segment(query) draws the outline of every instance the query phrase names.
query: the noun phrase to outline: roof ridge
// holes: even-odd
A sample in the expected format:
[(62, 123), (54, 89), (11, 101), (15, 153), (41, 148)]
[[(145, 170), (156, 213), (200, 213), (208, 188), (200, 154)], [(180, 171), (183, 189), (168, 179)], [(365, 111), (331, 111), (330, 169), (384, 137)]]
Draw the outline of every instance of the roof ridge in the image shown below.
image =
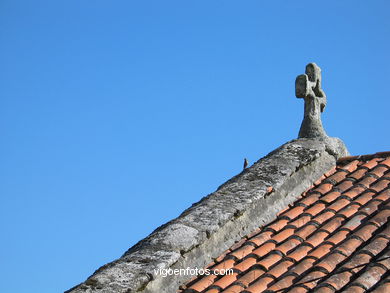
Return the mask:
[[(343, 142), (335, 137), (324, 140), (303, 138), (291, 141), (283, 145), (226, 182), (215, 191), (193, 205), (176, 218), (157, 229), (130, 249), (120, 258), (100, 268), (84, 282), (66, 292), (79, 293), (88, 291), (95, 292), (123, 292), (127, 290), (145, 292), (173, 292), (191, 277), (191, 273), (175, 274), (175, 278), (165, 278), (163, 270), (172, 270), (186, 268), (198, 268), (203, 267), (212, 261), (230, 247), (239, 239), (272, 220), (276, 212), (280, 211), (282, 207), (294, 202), (306, 190), (326, 172), (336, 165), (336, 158), (349, 154)], [(236, 261), (231, 257), (224, 262), (229, 265)], [(277, 237), (285, 237), (285, 233)]]
[[(217, 293), (213, 285), (219, 285), (219, 291), (248, 293), (259, 292), (284, 292), (294, 287), (291, 292), (298, 292), (300, 287), (308, 291), (315, 288), (330, 287), (339, 289), (346, 286), (366, 285), (371, 288), (376, 284), (372, 282), (365, 284), (360, 277), (365, 271), (376, 273), (388, 266), (390, 272), (390, 260), (386, 260), (386, 266), (381, 263), (371, 268), (372, 260), (376, 260), (384, 245), (390, 247), (390, 164), (390, 152), (383, 152), (370, 155), (348, 157), (352, 162), (337, 165), (325, 174), (305, 192), (305, 196), (297, 197), (296, 201), (280, 212), (274, 220), (264, 224), (238, 242), (211, 266), (217, 268), (233, 269), (234, 275), (212, 276), (213, 280), (201, 276), (186, 285), (187, 290), (179, 292)], [(338, 281), (340, 274), (346, 279), (342, 282)]]

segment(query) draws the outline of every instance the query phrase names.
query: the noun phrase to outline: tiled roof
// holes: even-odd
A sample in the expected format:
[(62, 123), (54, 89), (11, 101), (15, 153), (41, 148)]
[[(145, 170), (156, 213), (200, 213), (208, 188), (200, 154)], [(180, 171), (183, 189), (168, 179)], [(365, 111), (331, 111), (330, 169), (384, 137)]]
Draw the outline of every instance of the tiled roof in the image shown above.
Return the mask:
[(296, 293), (313, 291), (322, 293), (333, 292), (390, 292), (390, 225), (388, 220), (390, 216), (390, 151), (366, 156), (346, 157), (339, 160), (334, 168), (325, 174), (307, 191), (291, 205), (278, 214), (275, 220), (267, 225), (259, 228), (239, 241), (207, 267), (211, 270), (216, 269), (233, 269), (234, 274), (222, 276), (209, 275), (199, 276), (180, 288), (178, 292), (191, 293), (236, 293), (285, 292)]

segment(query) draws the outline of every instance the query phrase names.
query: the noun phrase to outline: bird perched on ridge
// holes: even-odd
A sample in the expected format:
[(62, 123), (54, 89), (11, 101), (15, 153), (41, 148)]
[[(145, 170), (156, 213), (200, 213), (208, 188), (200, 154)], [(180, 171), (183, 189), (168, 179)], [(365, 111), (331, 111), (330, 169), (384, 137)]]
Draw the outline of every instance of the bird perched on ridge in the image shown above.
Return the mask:
[(248, 165), (248, 161), (245, 157), (244, 160), (243, 169), (246, 169)]

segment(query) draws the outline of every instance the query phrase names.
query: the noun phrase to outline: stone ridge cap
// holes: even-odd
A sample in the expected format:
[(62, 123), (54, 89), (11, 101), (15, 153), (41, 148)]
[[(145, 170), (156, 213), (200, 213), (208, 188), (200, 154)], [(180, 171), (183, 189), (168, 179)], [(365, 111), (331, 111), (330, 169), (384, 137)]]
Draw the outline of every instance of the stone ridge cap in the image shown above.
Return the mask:
[(383, 158), (390, 157), (390, 151), (386, 151), (382, 152), (379, 152), (372, 154), (363, 155), (349, 156), (342, 157), (337, 160), (337, 164), (344, 165), (352, 161), (357, 160), (361, 160), (365, 161), (370, 160), (376, 158)]
[[(220, 195), (223, 190), (236, 185), (238, 181), (252, 181), (250, 177), (253, 169), (262, 164), (263, 162), (275, 160), (275, 156), (280, 156), (280, 151), (296, 143), (299, 144), (307, 142), (318, 142), (324, 149), (312, 149), (314, 157), (316, 156), (315, 152), (326, 150), (326, 142), (322, 139), (301, 138), (289, 141), (277, 148), (258, 160), (252, 165), (231, 178), (219, 186), (216, 190), (205, 196), (187, 208), (175, 218), (159, 226), (143, 239), (138, 242), (122, 255), (122, 257), (140, 248), (145, 240), (147, 240), (156, 233), (161, 231), (165, 228), (177, 222), (181, 218), (189, 214), (198, 207), (203, 205), (207, 205), (209, 201), (214, 200), (215, 194)], [(263, 186), (258, 187), (259, 191), (263, 191), (265, 194), (270, 192), (269, 187), (275, 188), (266, 180), (262, 180)], [(300, 162), (295, 167), (295, 169), (303, 167), (312, 162), (309, 158), (304, 158), (302, 157)], [(219, 197), (218, 200), (223, 201), (224, 197)], [(283, 175), (289, 175), (288, 173)]]
[[(287, 146), (295, 143), (302, 144), (310, 144), (311, 142), (315, 142), (319, 143), (323, 146), (325, 151), (330, 155), (334, 157), (336, 161), (337, 161), (344, 157), (347, 158), (349, 153), (343, 141), (336, 137), (328, 137), (322, 138), (299, 138), (291, 140), (270, 152), (266, 155), (255, 162), (252, 166), (256, 164), (260, 163), (265, 160), (273, 159), (276, 154), (282, 149)], [(245, 172), (251, 168), (249, 168), (244, 170), (238, 174), (229, 179), (224, 183), (218, 187), (216, 191), (218, 191), (223, 188), (227, 185), (232, 183), (236, 181), (242, 177), (240, 176), (245, 176)], [(310, 161), (305, 161), (304, 158), (301, 162), (300, 166), (304, 166), (310, 163)]]
[(320, 139), (303, 138), (290, 141), (271, 152), (223, 184), (219, 188), (185, 210), (176, 218), (160, 226), (125, 252), (120, 258), (101, 267), (83, 283), (65, 292), (164, 292), (171, 292), (157, 289), (177, 286), (166, 283), (169, 280), (153, 275), (154, 268), (163, 268), (194, 266), (202, 267), (208, 263), (213, 256), (217, 256), (241, 237), (255, 228), (271, 220), (280, 208), (291, 202), (332, 166), (336, 164), (336, 159), (349, 154), (344, 144), (340, 139), (334, 138)]

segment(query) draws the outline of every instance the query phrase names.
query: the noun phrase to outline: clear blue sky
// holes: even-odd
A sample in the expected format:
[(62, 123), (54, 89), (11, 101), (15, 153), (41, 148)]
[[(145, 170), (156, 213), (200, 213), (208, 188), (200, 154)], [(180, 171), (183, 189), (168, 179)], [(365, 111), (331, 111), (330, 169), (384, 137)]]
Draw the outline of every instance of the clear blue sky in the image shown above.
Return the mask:
[(117, 258), (136, 242), (241, 171), (244, 156), (252, 163), (287, 141), (296, 138), (303, 115), (303, 100), (294, 98), (294, 78), (303, 72), (307, 62), (316, 62), (323, 70), (323, 88), (329, 100), (323, 116), (323, 123), (329, 135), (343, 138), (352, 154), (366, 154), (390, 150), (389, 122), (390, 34), (389, 1), (327, 1), (325, 5), (314, 1), (104, 1), (95, 0), (35, 1), (0, 0), (0, 177), (0, 264), (0, 293), (61, 292), (83, 281), (100, 266)]

